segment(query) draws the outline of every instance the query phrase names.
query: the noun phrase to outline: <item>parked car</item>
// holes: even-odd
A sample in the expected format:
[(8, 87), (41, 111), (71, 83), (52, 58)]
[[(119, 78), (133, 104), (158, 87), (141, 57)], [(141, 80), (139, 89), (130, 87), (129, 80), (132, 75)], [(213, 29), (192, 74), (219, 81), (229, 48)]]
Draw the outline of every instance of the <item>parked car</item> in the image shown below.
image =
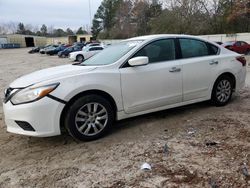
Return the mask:
[(59, 46), (57, 45), (48, 45), (48, 46), (42, 49), (41, 48), (39, 52), (42, 54), (46, 54), (47, 51), (54, 49)]
[(94, 47), (89, 47), (85, 48), (81, 51), (73, 52), (69, 54), (69, 56), (70, 60), (75, 61), (82, 62), (87, 59), (93, 56), (98, 53), (104, 49), (102, 46), (92, 46)]
[(76, 42), (72, 45), (74, 46), (78, 46), (82, 48), (86, 45), (85, 43), (77, 42)]
[(81, 49), (83, 49), (96, 46), (104, 46), (100, 43), (90, 43), (88, 44)]
[(217, 106), (225, 106), (230, 100), (233, 92), (239, 91), (244, 85), (246, 77), (246, 59), (240, 55), (216, 44), (197, 37), (182, 35), (152, 35), (132, 38), (110, 46), (82, 63), (55, 67), (43, 70), (21, 77), (10, 84), (9, 88), (5, 92), (5, 97), (3, 107), (8, 132), (31, 136), (45, 137), (61, 134), (61, 128), (65, 126), (70, 135), (79, 140), (93, 140), (104, 136), (111, 128), (115, 120), (119, 120), (157, 111), (204, 101), (210, 100)]
[(48, 50), (46, 52), (47, 55), (54, 55), (59, 53), (59, 52), (64, 50), (65, 49), (67, 48), (63, 45), (59, 46), (59, 47)]
[(228, 49), (238, 53), (241, 54), (246, 54), (250, 55), (250, 45), (247, 43), (243, 41), (230, 41), (225, 43), (224, 42), (223, 46)]
[(39, 46), (37, 47), (35, 47), (28, 51), (28, 53), (33, 54), (34, 53), (38, 53), (40, 50), (41, 49), (45, 47)]
[(71, 46), (73, 47), (69, 47), (65, 49), (62, 51), (58, 52), (58, 57), (63, 58), (68, 57), (71, 52), (81, 51), (82, 47), (80, 46)]
[(222, 45), (224, 43), (217, 41), (214, 42), (218, 44), (218, 45)]

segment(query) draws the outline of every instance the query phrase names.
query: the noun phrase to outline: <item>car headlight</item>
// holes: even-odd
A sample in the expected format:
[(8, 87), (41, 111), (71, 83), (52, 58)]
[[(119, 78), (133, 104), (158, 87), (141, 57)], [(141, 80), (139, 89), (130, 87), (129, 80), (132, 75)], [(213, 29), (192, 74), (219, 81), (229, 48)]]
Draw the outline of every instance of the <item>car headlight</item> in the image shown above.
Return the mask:
[(31, 86), (20, 90), (16, 92), (12, 98), (11, 99), (12, 104), (16, 105), (21, 104), (33, 102), (38, 100), (44, 97), (50, 93), (58, 87), (59, 83), (54, 83), (56, 84), (52, 84), (43, 86)]

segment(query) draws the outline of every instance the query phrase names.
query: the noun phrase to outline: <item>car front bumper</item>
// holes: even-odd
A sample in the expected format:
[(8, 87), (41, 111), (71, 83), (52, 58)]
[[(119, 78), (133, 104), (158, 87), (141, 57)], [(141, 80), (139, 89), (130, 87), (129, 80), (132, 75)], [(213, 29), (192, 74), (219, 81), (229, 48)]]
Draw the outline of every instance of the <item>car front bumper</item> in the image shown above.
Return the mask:
[[(65, 105), (65, 104), (59, 102), (47, 97), (45, 97), (37, 101), (30, 103), (18, 105), (14, 105), (9, 101), (3, 104), (3, 108), (5, 117), (5, 122), (7, 126), (7, 132), (30, 136), (41, 137), (46, 137), (53, 136), (61, 134), (60, 125), (60, 119), (61, 113)], [(33, 130), (25, 130), (22, 126), (18, 125), (18, 122), (26, 123), (26, 125), (32, 126)]]
[(76, 61), (76, 57), (73, 55), (69, 55), (69, 60), (72, 61)]

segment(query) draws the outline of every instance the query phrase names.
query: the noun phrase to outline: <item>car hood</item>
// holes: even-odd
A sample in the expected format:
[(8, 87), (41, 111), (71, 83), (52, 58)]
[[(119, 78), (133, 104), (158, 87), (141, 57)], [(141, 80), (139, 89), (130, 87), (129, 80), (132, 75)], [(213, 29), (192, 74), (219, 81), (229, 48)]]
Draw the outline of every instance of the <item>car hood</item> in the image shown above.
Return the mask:
[(95, 69), (97, 67), (92, 66), (88, 66), (70, 65), (62, 65), (64, 66), (59, 66), (42, 70), (38, 71), (32, 73), (21, 77), (16, 80), (10, 84), (10, 87), (13, 88), (22, 88), (35, 84), (45, 81), (57, 78), (59, 78), (74, 75), (85, 73), (89, 72)]

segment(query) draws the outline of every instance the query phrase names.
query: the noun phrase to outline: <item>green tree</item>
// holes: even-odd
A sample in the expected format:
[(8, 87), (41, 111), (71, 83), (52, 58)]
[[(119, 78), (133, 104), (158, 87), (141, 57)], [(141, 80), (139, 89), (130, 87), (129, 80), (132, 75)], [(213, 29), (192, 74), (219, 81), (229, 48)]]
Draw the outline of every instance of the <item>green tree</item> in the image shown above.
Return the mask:
[(42, 36), (47, 36), (48, 34), (47, 27), (44, 23), (40, 29), (41, 35)]
[(248, 0), (243, 0), (239, 1), (234, 1), (230, 10), (230, 13), (227, 20), (228, 20), (228, 22), (232, 27), (231, 29), (236, 32), (240, 32), (243, 30), (249, 32), (250, 30), (250, 1)]
[(96, 15), (92, 22), (92, 25), (91, 32), (93, 36), (93, 38), (95, 38), (96, 39), (101, 31), (103, 30), (102, 24), (100, 20), (96, 19)]
[(26, 34), (26, 30), (24, 24), (20, 22), (18, 25), (17, 32), (17, 34)]
[(133, 4), (132, 0), (126, 0), (121, 3), (120, 3), (118, 8), (116, 12), (115, 21), (115, 23), (110, 32), (112, 38), (119, 39), (127, 38), (135, 36), (135, 25), (133, 25), (132, 20), (132, 14)]
[(66, 31), (67, 35), (74, 35), (74, 32), (69, 28), (67, 28)]
[(76, 34), (80, 34), (79, 35), (83, 34), (87, 34), (88, 32), (82, 29), (84, 28), (80, 27), (77, 31)]
[(53, 35), (56, 37), (60, 37), (67, 36), (67, 34), (63, 29), (59, 28), (57, 30), (56, 28), (53, 32)]
[(110, 37), (110, 32), (116, 22), (116, 16), (115, 18), (119, 5), (124, 1), (122, 0), (103, 0), (96, 13), (94, 17), (93, 25), (92, 27), (92, 31), (94, 35), (98, 35), (98, 33), (102, 30), (108, 35), (105, 37)]
[(198, 35), (228, 33), (243, 32), (250, 32), (250, 0), (171, 0), (167, 1), (157, 0), (103, 0), (95, 15), (93, 20), (92, 33), (94, 37), (111, 38), (126, 38), (138, 35), (144, 35), (154, 33), (173, 33)]

